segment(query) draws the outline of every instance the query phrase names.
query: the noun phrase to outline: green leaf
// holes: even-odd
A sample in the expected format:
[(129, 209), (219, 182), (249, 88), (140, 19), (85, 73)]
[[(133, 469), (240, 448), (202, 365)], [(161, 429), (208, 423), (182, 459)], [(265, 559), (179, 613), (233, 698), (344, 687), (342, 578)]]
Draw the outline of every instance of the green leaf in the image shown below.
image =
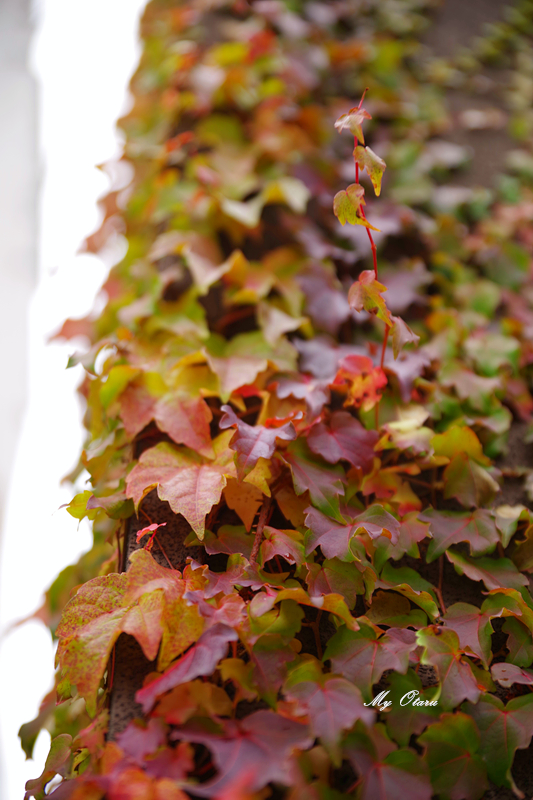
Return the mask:
[(362, 215), (362, 205), (364, 205), (364, 188), (358, 184), (352, 184), (345, 189), (340, 191), (334, 196), (333, 209), (335, 215), (343, 226), (347, 223), (354, 225), (361, 225), (375, 231), (380, 231), (370, 224)]
[(445, 486), (443, 495), (446, 499), (454, 497), (465, 507), (479, 507), (489, 505), (500, 488), (498, 484), (492, 477), (489, 472), (464, 453), (460, 453), (453, 458), (444, 471), (443, 478)]
[(284, 453), (283, 459), (291, 468), (296, 495), (300, 495), (309, 490), (312, 504), (323, 513), (340, 522), (344, 521), (339, 509), (339, 495), (344, 494), (344, 471), (340, 465), (330, 465), (311, 452), (304, 438), (299, 438), (295, 442), (291, 442)]
[(471, 703), (465, 704), (464, 709), (474, 720), (480, 732), (481, 738), (481, 753), (486, 763), (489, 778), (499, 786), (506, 786), (514, 790), (519, 798), (521, 794), (515, 785), (511, 772), (514, 755), (517, 749), (524, 749), (529, 746), (533, 732), (533, 693), (515, 698), (506, 705), (497, 697), (485, 694), (475, 706)]
[(363, 310), (375, 315), (384, 322), (388, 327), (393, 327), (393, 320), (385, 301), (382, 296), (382, 292), (386, 291), (386, 287), (375, 279), (375, 274), (373, 270), (366, 270), (361, 272), (357, 280), (350, 288), (348, 296), (349, 303), (351, 308), (359, 312)]
[(467, 660), (463, 658), (458, 636), (454, 631), (436, 626), (431, 626), (424, 630), (417, 632), (416, 636), (418, 644), (424, 648), (421, 657), (421, 664), (435, 666), (441, 685), (441, 704), (445, 710), (454, 708), (465, 699), (477, 702), (480, 695), (480, 690)]
[(359, 788), (355, 797), (360, 800), (430, 800), (432, 793), (427, 766), (418, 755), (409, 749), (396, 749), (385, 733), (383, 726), (377, 725), (368, 731), (362, 729), (359, 722), (357, 730), (348, 736), (344, 746), (345, 756), (357, 772)]
[(443, 800), (478, 800), (489, 787), (485, 764), (479, 752), (480, 736), (475, 724), (469, 715), (459, 712), (454, 714), (444, 713), (439, 721), (433, 724), (419, 737), (418, 742), (426, 747), (425, 759), (429, 765), (433, 790)]
[(382, 177), (386, 167), (385, 162), (367, 146), (357, 145), (353, 152), (354, 159), (361, 170), (366, 170), (375, 190), (376, 196), (380, 196)]
[(528, 585), (528, 580), (526, 576), (519, 572), (511, 560), (506, 558), (497, 559), (489, 557), (483, 557), (474, 559), (450, 549), (445, 552), (447, 557), (459, 575), (466, 574), (472, 581), (482, 581), (488, 590), (500, 588), (511, 588), (519, 590), (523, 586)]
[(68, 775), (71, 757), (72, 745), (72, 736), (68, 734), (64, 733), (59, 735), (52, 740), (49, 753), (46, 760), (43, 772), (39, 778), (28, 780), (25, 785), (26, 791), (24, 800), (34, 797), (40, 800), (45, 797), (45, 785), (57, 774), (63, 775)]
[[(413, 669), (408, 669), (405, 675), (393, 671), (387, 678), (390, 694), (385, 697), (393, 704), (389, 707), (386, 719), (387, 729), (392, 738), (401, 746), (407, 746), (413, 734), (418, 735), (425, 729), (428, 724), (438, 718), (441, 712), (438, 705), (439, 688), (434, 686), (423, 688), (419, 677)], [(436, 702), (434, 706), (425, 705), (426, 702)], [(414, 705), (415, 698), (421, 705)]]

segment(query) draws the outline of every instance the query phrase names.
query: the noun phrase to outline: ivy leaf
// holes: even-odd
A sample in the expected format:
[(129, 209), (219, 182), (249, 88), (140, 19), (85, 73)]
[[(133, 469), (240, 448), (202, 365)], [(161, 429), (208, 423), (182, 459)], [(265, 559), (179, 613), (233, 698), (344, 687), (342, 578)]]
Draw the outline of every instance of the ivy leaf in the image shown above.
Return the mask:
[(494, 549), (500, 538), (491, 512), (485, 509), (478, 509), (470, 513), (440, 511), (430, 508), (419, 515), (419, 520), (431, 523), (429, 530), (432, 539), (427, 550), (427, 563), (433, 561), (452, 545), (464, 541), (469, 543), (471, 555), (482, 555)]
[(505, 707), (499, 698), (489, 694), (482, 696), (477, 704), (469, 703), (465, 704), (464, 710), (473, 718), (481, 734), (481, 753), (486, 763), (489, 778), (499, 786), (506, 786), (512, 789), (519, 798), (522, 794), (515, 785), (511, 773), (511, 768), (516, 749), (524, 749), (529, 746), (533, 732), (533, 693), (512, 699)]
[(507, 643), (507, 647), (509, 651), (506, 661), (521, 667), (528, 667), (533, 661), (533, 637), (531, 631), (517, 619), (511, 616), (506, 619), (502, 629), (508, 636)]
[[(172, 392), (158, 396), (159, 387), (154, 389), (155, 395), (144, 385), (136, 382), (129, 385), (119, 397), (120, 413), (128, 437), (134, 438), (154, 419), (159, 429), (169, 435), (176, 443), (185, 445), (209, 458), (213, 458), (213, 450), (210, 433), (211, 411), (202, 397), (191, 397), (182, 392)], [(152, 380), (152, 373), (145, 376), (147, 382)]]
[(313, 454), (304, 439), (301, 438), (290, 444), (283, 456), (284, 461), (290, 466), (292, 472), (295, 491), (298, 496), (309, 490), (312, 504), (321, 511), (339, 521), (343, 521), (339, 508), (339, 495), (344, 493), (343, 483), (344, 472), (340, 466), (331, 467)]
[(482, 581), (488, 590), (500, 588), (511, 588), (519, 590), (523, 586), (528, 585), (528, 577), (520, 573), (511, 560), (506, 558), (496, 559), (489, 557), (483, 557), (474, 559), (450, 549), (445, 552), (448, 559), (454, 566), (459, 575), (466, 574), (472, 581)]
[(271, 782), (291, 785), (291, 753), (296, 748), (303, 750), (308, 749), (313, 741), (309, 734), (307, 726), (285, 718), (268, 709), (254, 712), (241, 720), (230, 720), (223, 722), (221, 736), (197, 725), (190, 723), (176, 732), (175, 738), (205, 745), (211, 751), (218, 774), (206, 783), (194, 785), (194, 794), (203, 797), (219, 796), (245, 769), (248, 777), (247, 789), (255, 793)]
[(315, 327), (333, 335), (337, 333), (340, 327), (350, 316), (351, 312), (345, 292), (333, 269), (327, 268), (324, 264), (313, 261), (297, 278), (299, 285), (305, 294), (306, 302), (305, 310), (311, 319)]
[(219, 436), (213, 442), (216, 459), (212, 462), (206, 461), (192, 451), (184, 448), (179, 450), (166, 443), (159, 444), (143, 453), (138, 462), (126, 479), (127, 496), (133, 499), (137, 509), (144, 495), (156, 487), (161, 500), (167, 500), (175, 513), (184, 516), (200, 539), (204, 536), (205, 518), (213, 506), (219, 502), (228, 477), (234, 477), (233, 452), (227, 447), (231, 432)]
[(380, 196), (382, 177), (386, 167), (385, 162), (367, 146), (357, 145), (353, 152), (354, 159), (361, 170), (365, 169), (373, 185), (376, 196)]
[[(190, 605), (182, 598), (187, 587), (179, 572), (160, 567), (146, 550), (139, 550), (130, 557), (131, 566), (129, 572), (94, 578), (83, 585), (68, 603), (56, 632), (59, 639), (57, 658), (71, 683), (76, 685), (80, 695), (85, 698), (88, 712), (93, 717), (96, 710), (96, 694), (114, 644), (122, 631), (136, 637), (148, 660), (155, 660), (161, 642), (162, 658), (172, 658), (189, 646), (202, 631), (203, 622), (196, 608)], [(176, 617), (181, 621), (177, 630), (174, 624)]]
[(378, 682), (386, 669), (393, 669), (404, 674), (408, 667), (409, 655), (417, 646), (415, 634), (412, 630), (391, 628), (385, 633), (379, 632), (366, 625), (362, 625), (359, 631), (350, 631), (343, 625), (329, 641), (323, 660), (330, 660), (333, 672), (339, 673), (357, 685), (366, 701), (371, 701), (372, 685)]
[(345, 755), (359, 775), (359, 789), (357, 795), (358, 800), (424, 800), (430, 800), (432, 793), (427, 766), (418, 755), (408, 748), (398, 749), (388, 740), (382, 725), (376, 725), (368, 734), (360, 729), (348, 736), (343, 749)]
[(372, 119), (371, 115), (363, 108), (354, 107), (347, 113), (340, 116), (335, 123), (335, 127), (340, 134), (344, 130), (348, 130), (354, 137), (364, 144), (364, 138), (362, 130), (362, 125), (365, 119)]
[(376, 280), (374, 270), (366, 270), (360, 273), (357, 281), (352, 284), (349, 291), (348, 298), (351, 308), (359, 312), (364, 310), (376, 316), (384, 322), (387, 326), (392, 327), (394, 323), (391, 315), (382, 296), (382, 292), (386, 291), (386, 287)]
[(420, 337), (412, 331), (410, 327), (400, 317), (394, 316), (390, 316), (393, 323), (391, 336), (392, 340), (393, 351), (394, 359), (397, 359), (401, 351), (406, 344), (410, 344), (419, 345)]
[(387, 698), (392, 702), (386, 718), (387, 730), (394, 740), (401, 746), (408, 746), (412, 734), (418, 735), (432, 722), (441, 715), (438, 706), (417, 706), (403, 698), (408, 694), (410, 699), (416, 696), (419, 700), (431, 702), (438, 698), (439, 688), (434, 686), (423, 688), (419, 677), (414, 670), (409, 669), (405, 675), (393, 671), (387, 678), (390, 694)]
[(434, 589), (432, 585), (424, 579), (414, 570), (408, 567), (402, 567), (398, 569), (393, 568), (390, 562), (386, 562), (384, 566), (379, 580), (376, 585), (380, 588), (391, 589), (401, 594), (424, 610), (432, 620), (439, 616), (439, 612), (434, 594)]
[(389, 592), (378, 591), (373, 594), (370, 607), (366, 612), (366, 618), (375, 625), (385, 625), (389, 627), (406, 628), (406, 627), (421, 628), (426, 627), (427, 623), (427, 617), (425, 613), (419, 609), (411, 609), (411, 604), (407, 598), (395, 592)]
[(28, 780), (25, 786), (26, 792), (23, 800), (28, 800), (32, 797), (44, 798), (44, 793), (46, 785), (57, 774), (66, 775), (69, 771), (72, 748), (72, 736), (68, 734), (64, 733), (54, 738), (51, 743), (50, 750), (48, 754), (42, 774), (38, 778)]
[(381, 398), (381, 390), (387, 383), (387, 379), (382, 369), (374, 366), (370, 358), (357, 355), (348, 355), (339, 361), (339, 368), (331, 386), (347, 386), (348, 395), (344, 406), (354, 405), (356, 407), (361, 407), (363, 411), (371, 410)]
[(213, 448), (211, 440), (210, 425), (212, 418), (212, 413), (207, 404), (202, 398), (181, 397), (175, 393), (165, 396), (158, 401), (155, 409), (154, 416), (159, 429), (168, 434), (177, 444), (183, 444), (208, 458), (213, 458)]
[(500, 488), (499, 485), (492, 477), (488, 471), (478, 464), (465, 453), (458, 453), (444, 470), (443, 477), (445, 485), (444, 494), (445, 499), (455, 497), (464, 507), (477, 507), (489, 505)]
[(343, 596), (349, 608), (353, 610), (355, 606), (357, 595), (365, 593), (365, 585), (363, 574), (353, 562), (348, 563), (337, 558), (325, 559), (321, 565), (313, 563), (307, 565), (308, 572), (306, 580), (310, 596), (315, 596), (335, 593)]
[(304, 560), (303, 536), (298, 531), (288, 530), (279, 530), (267, 525), (264, 529), (264, 539), (260, 547), (261, 562), (262, 566), (277, 555), (280, 556), (290, 563), (301, 565)]
[(479, 800), (489, 787), (485, 764), (479, 752), (480, 736), (475, 724), (470, 716), (460, 712), (443, 714), (440, 720), (432, 725), (419, 737), (418, 742), (426, 747), (425, 758), (430, 769), (433, 791), (443, 800)]
[(236, 641), (238, 637), (235, 631), (225, 624), (217, 622), (200, 636), (197, 642), (174, 664), (162, 675), (137, 692), (136, 697), (137, 702), (141, 704), (145, 713), (151, 709), (159, 696), (175, 687), (193, 680), (198, 677), (212, 674), (220, 660), (226, 657), (229, 642)]
[(285, 691), (285, 697), (298, 703), (298, 711), (302, 711), (308, 715), (312, 733), (320, 739), (332, 757), (334, 764), (340, 765), (341, 757), (339, 745), (342, 732), (352, 727), (356, 720), (361, 719), (367, 724), (371, 724), (374, 719), (373, 709), (365, 707), (359, 690), (351, 683), (343, 678), (332, 676), (325, 676), (321, 682), (313, 681), (303, 681), (298, 683)]
[(385, 535), (393, 542), (398, 541), (399, 531), (399, 522), (381, 506), (375, 504), (357, 517), (348, 525), (340, 525), (330, 519), (316, 509), (308, 508), (306, 514), (306, 524), (309, 529), (309, 533), (306, 537), (306, 555), (310, 554), (319, 545), (326, 559), (339, 558), (344, 561), (350, 561), (354, 559), (349, 546), (350, 540), (359, 529), (363, 529), (372, 539)]
[(421, 664), (434, 666), (437, 670), (442, 689), (440, 701), (445, 710), (454, 708), (465, 699), (477, 702), (480, 692), (477, 682), (467, 661), (463, 659), (458, 636), (453, 630), (448, 630), (434, 625), (416, 633), (417, 643), (424, 648), (421, 657)]
[(304, 373), (303, 375), (295, 376), (280, 377), (275, 384), (277, 396), (281, 399), (285, 399), (291, 396), (295, 398), (305, 400), (309, 417), (312, 420), (320, 413), (323, 407), (330, 400), (330, 392), (326, 381), (312, 378)]
[(364, 202), (364, 188), (358, 184), (351, 184), (346, 190), (342, 190), (337, 193), (334, 198), (333, 209), (335, 215), (343, 226), (347, 223), (354, 225), (361, 225), (367, 228), (376, 231), (380, 230), (374, 227), (359, 213)]
[(508, 688), (514, 684), (533, 685), (533, 670), (523, 669), (516, 665), (511, 663), (500, 662), (493, 665), (491, 669), (491, 673), (494, 680), (498, 682), (502, 687)]
[(260, 696), (272, 706), (276, 703), (279, 690), (287, 676), (287, 665), (295, 659), (295, 653), (287, 643), (285, 638), (278, 634), (267, 634), (262, 636), (253, 646), (249, 652), (251, 669), (251, 681), (258, 691)]
[(353, 466), (368, 471), (372, 466), (374, 455), (374, 448), (379, 434), (375, 431), (368, 431), (349, 412), (337, 411), (331, 415), (328, 427), (322, 422), (312, 427), (307, 438), (310, 449), (316, 454), (321, 456), (330, 463), (336, 463), (341, 460), (346, 460)]
[(278, 427), (266, 427), (262, 425), (252, 426), (239, 419), (230, 406), (225, 405), (220, 408), (224, 413), (219, 423), (220, 428), (225, 429), (231, 427), (237, 428), (228, 445), (237, 453), (236, 459), (238, 476), (241, 480), (253, 469), (259, 458), (270, 459), (276, 447), (276, 439), (291, 441), (296, 438), (296, 432), (291, 421)]
[(470, 604), (460, 602), (450, 606), (444, 616), (444, 620), (447, 627), (455, 631), (459, 638), (461, 648), (469, 651), (480, 658), (486, 670), (491, 659), (491, 638), (493, 631), (491, 620), (492, 614), (485, 612)]

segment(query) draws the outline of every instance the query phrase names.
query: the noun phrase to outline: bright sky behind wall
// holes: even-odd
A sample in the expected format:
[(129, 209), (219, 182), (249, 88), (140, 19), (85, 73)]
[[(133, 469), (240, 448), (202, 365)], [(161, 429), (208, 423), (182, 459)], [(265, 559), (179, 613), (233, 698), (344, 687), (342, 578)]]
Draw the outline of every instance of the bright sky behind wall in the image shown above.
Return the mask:
[[(13, 472), (3, 536), (0, 585), (1, 629), (34, 611), (41, 603), (42, 593), (60, 571), (90, 547), (90, 531), (58, 507), (72, 498), (72, 488), (60, 485), (61, 478), (73, 468), (82, 446), (81, 409), (75, 390), (81, 378), (80, 368), (64, 370), (73, 345), (46, 345), (46, 340), (67, 316), (80, 317), (89, 311), (109, 266), (94, 256), (76, 254), (82, 240), (98, 226), (97, 198), (105, 192), (109, 181), (94, 165), (111, 159), (120, 149), (114, 122), (127, 107), (126, 88), (139, 56), (137, 25), (145, 0), (93, 0), (89, 3), (70, 0), (36, 0), (36, 29), (31, 66), (39, 84), (39, 140), (41, 173), (38, 283), (29, 310), (29, 394), (24, 424)], [(35, 716), (41, 698), (52, 686), (54, 654), (50, 634), (41, 623), (33, 621), (12, 631), (3, 641), (0, 655), (3, 695), (0, 699), (0, 798), (22, 800), (25, 780), (39, 776), (49, 748), (49, 734), (40, 734), (32, 761), (25, 762), (17, 737), (18, 727)]]

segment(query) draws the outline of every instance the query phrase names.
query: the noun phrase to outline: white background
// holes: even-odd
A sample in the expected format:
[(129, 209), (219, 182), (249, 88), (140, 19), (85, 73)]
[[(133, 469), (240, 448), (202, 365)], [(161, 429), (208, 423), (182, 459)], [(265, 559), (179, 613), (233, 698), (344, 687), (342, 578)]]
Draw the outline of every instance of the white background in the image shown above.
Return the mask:
[(119, 144), (113, 121), (127, 108), (126, 87), (139, 55), (137, 36), (138, 19), (145, 0), (41, 0), (35, 4), (36, 30), (31, 59), (33, 72), (39, 83), (39, 144), (42, 181), (39, 202), (39, 280), (29, 311), (29, 393), (22, 434), (12, 472), (2, 539), (0, 590), (1, 628), (4, 632), (0, 654), (1, 687), (0, 708), (1, 799), (22, 800), (25, 780), (40, 775), (49, 746), (49, 734), (40, 734), (32, 761), (25, 762), (16, 734), (21, 724), (35, 717), (40, 700), (52, 685), (54, 655), (50, 634), (40, 622), (30, 622), (6, 635), (5, 630), (13, 621), (32, 613), (40, 604), (43, 592), (60, 570), (91, 546), (89, 530), (57, 507), (71, 499), (72, 488), (60, 485), (61, 477), (73, 468), (82, 446), (81, 407), (74, 391), (81, 378), (80, 368), (65, 371), (66, 362), (75, 345), (46, 345), (46, 339), (67, 316), (78, 317), (89, 311), (108, 268), (95, 256), (76, 254), (81, 241), (98, 226), (97, 198), (105, 192), (109, 181), (95, 166), (117, 155)]

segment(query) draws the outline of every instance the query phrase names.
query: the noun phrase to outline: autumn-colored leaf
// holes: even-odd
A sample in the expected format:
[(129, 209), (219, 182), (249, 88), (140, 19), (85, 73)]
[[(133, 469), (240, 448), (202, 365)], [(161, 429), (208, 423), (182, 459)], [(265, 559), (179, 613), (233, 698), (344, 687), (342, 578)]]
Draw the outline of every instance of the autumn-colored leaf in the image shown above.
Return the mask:
[(307, 438), (310, 449), (330, 463), (337, 463), (341, 460), (347, 460), (353, 467), (358, 467), (366, 471), (371, 467), (374, 455), (374, 446), (378, 438), (377, 431), (368, 431), (349, 412), (337, 411), (331, 415), (329, 426), (321, 422), (311, 428)]
[(137, 692), (136, 699), (143, 707), (145, 711), (150, 710), (159, 696), (173, 688), (201, 676), (210, 675), (214, 670), (218, 662), (225, 657), (229, 642), (237, 640), (237, 635), (235, 631), (222, 623), (216, 623), (202, 634), (196, 643), (174, 664), (162, 675)]
[(364, 188), (358, 184), (351, 184), (346, 190), (342, 190), (337, 193), (334, 198), (333, 209), (335, 215), (343, 226), (347, 223), (354, 225), (361, 225), (371, 230), (380, 231), (369, 223), (367, 219), (361, 215), (361, 208), (364, 203)]
[(322, 682), (310, 681), (303, 681), (295, 684), (285, 691), (286, 697), (295, 701), (299, 710), (308, 715), (311, 729), (314, 735), (318, 737), (332, 755), (334, 763), (340, 764), (340, 753), (339, 742), (343, 731), (351, 728), (356, 720), (360, 719), (369, 724), (373, 723), (374, 713), (372, 709), (364, 706), (360, 691), (352, 684), (343, 678), (332, 676), (326, 676)]
[(247, 475), (256, 464), (259, 458), (270, 459), (274, 452), (276, 445), (276, 440), (291, 441), (296, 438), (296, 432), (292, 423), (288, 422), (278, 427), (266, 427), (262, 425), (252, 426), (239, 419), (230, 406), (222, 406), (221, 409), (224, 413), (219, 423), (220, 428), (236, 427), (237, 429), (230, 440), (229, 445), (236, 453), (237, 474), (241, 479)]
[(420, 337), (412, 331), (410, 327), (400, 317), (390, 316), (393, 323), (391, 335), (394, 358), (397, 359), (401, 351), (406, 344), (410, 344), (419, 345)]
[(489, 778), (499, 786), (506, 786), (513, 789), (517, 795), (522, 796), (515, 786), (511, 771), (512, 764), (516, 750), (529, 747), (533, 731), (533, 693), (515, 698), (505, 705), (499, 698), (489, 694), (483, 695), (476, 704), (470, 703), (465, 704), (464, 709), (474, 719), (481, 736), (480, 752), (485, 761)]
[(460, 575), (464, 574), (473, 581), (482, 581), (488, 590), (500, 588), (508, 588), (519, 589), (528, 583), (527, 577), (518, 571), (511, 560), (506, 558), (497, 559), (489, 557), (483, 557), (474, 559), (454, 550), (448, 549), (445, 554)]
[(442, 690), (440, 702), (445, 710), (452, 709), (466, 699), (476, 703), (480, 695), (480, 689), (475, 678), (467, 659), (463, 657), (458, 636), (455, 631), (433, 626), (416, 633), (417, 643), (424, 648), (421, 657), (421, 663), (433, 666), (436, 668)]
[(272, 782), (288, 785), (290, 781), (290, 758), (292, 751), (296, 748), (304, 750), (310, 747), (313, 741), (309, 734), (307, 726), (282, 717), (271, 710), (262, 710), (253, 712), (242, 720), (230, 720), (224, 723), (220, 734), (190, 723), (177, 731), (177, 738), (205, 745), (211, 751), (218, 774), (206, 783), (196, 785), (193, 792), (200, 797), (213, 797), (219, 795), (242, 771), (244, 764), (249, 778), (249, 791), (257, 791)]
[(349, 355), (339, 361), (337, 373), (331, 385), (336, 386), (347, 386), (347, 398), (345, 402), (345, 406), (361, 407), (364, 412), (373, 408), (376, 403), (380, 401), (381, 397), (380, 389), (387, 385), (387, 379), (381, 367), (374, 367), (373, 362), (367, 356)]
[[(121, 632), (135, 636), (148, 660), (155, 660), (161, 642), (160, 659), (172, 658), (189, 646), (202, 632), (203, 622), (194, 606), (189, 606), (183, 598), (186, 586), (179, 572), (160, 567), (145, 549), (130, 556), (131, 569), (126, 573), (95, 578), (83, 585), (67, 605), (56, 632), (59, 639), (57, 658), (72, 684), (76, 684), (79, 694), (86, 699), (88, 714), (94, 715), (96, 708), (96, 694), (114, 644)], [(172, 621), (178, 613), (180, 617), (180, 625), (176, 630)]]
[(299, 496), (308, 490), (312, 502), (319, 510), (337, 520), (342, 522), (342, 518), (339, 508), (339, 495), (344, 493), (343, 483), (344, 473), (340, 466), (330, 466), (312, 453), (304, 439), (300, 438), (291, 443), (284, 453), (283, 459), (291, 467), (295, 491)]
[(184, 448), (179, 450), (166, 443), (162, 443), (144, 452), (136, 465), (127, 477), (127, 495), (133, 499), (137, 508), (145, 495), (156, 486), (160, 499), (168, 501), (173, 511), (184, 516), (199, 537), (203, 536), (206, 515), (219, 500), (229, 477), (235, 477), (235, 467), (233, 463), (233, 452), (228, 449), (228, 442), (233, 432), (223, 433), (213, 441), (216, 456), (214, 461), (203, 460), (193, 452)]
[(359, 145), (355, 147), (353, 154), (354, 158), (360, 169), (366, 171), (373, 185), (376, 195), (379, 196), (381, 191), (381, 183), (383, 174), (386, 168), (385, 162), (367, 146), (365, 147)]
[(407, 796), (411, 800), (430, 800), (432, 793), (427, 766), (413, 750), (406, 748), (399, 749), (389, 740), (381, 726), (377, 725), (370, 731), (370, 736), (360, 729), (348, 736), (344, 746), (345, 755), (360, 775), (357, 797), (361, 800), (404, 800)]
[(339, 133), (347, 129), (351, 134), (364, 144), (364, 137), (362, 131), (362, 125), (365, 119), (372, 119), (371, 115), (363, 108), (356, 107), (351, 109), (348, 113), (342, 115), (335, 121), (335, 127)]
[(476, 726), (471, 718), (464, 713), (458, 712), (454, 714), (444, 713), (439, 721), (434, 723), (417, 739), (426, 749), (426, 757), (430, 770), (433, 789), (443, 800), (479, 800), (488, 788), (485, 765), (479, 752), (480, 737)]
[(358, 280), (350, 288), (348, 297), (351, 308), (359, 312), (364, 310), (375, 315), (384, 322), (387, 326), (392, 327), (394, 323), (385, 301), (382, 296), (382, 292), (386, 291), (386, 287), (377, 280), (373, 270), (367, 270), (360, 273)]
[(460, 602), (449, 606), (444, 617), (445, 625), (455, 631), (459, 638), (461, 648), (472, 653), (480, 658), (486, 669), (491, 659), (491, 638), (493, 631), (490, 612), (484, 612), (475, 606)]
[(446, 511), (439, 511), (430, 508), (419, 516), (420, 520), (430, 523), (429, 531), (432, 538), (427, 551), (427, 562), (433, 561), (453, 544), (465, 541), (469, 543), (471, 554), (475, 556), (482, 555), (493, 550), (499, 539), (494, 519), (490, 511), (483, 509), (478, 509), (471, 513), (466, 513)]
[(377, 683), (386, 669), (393, 669), (404, 674), (408, 667), (409, 655), (416, 647), (415, 633), (411, 630), (390, 628), (386, 633), (378, 632), (364, 624), (356, 633), (342, 626), (330, 640), (323, 659), (330, 660), (334, 672), (339, 673), (357, 685), (367, 702), (371, 699), (372, 684)]

